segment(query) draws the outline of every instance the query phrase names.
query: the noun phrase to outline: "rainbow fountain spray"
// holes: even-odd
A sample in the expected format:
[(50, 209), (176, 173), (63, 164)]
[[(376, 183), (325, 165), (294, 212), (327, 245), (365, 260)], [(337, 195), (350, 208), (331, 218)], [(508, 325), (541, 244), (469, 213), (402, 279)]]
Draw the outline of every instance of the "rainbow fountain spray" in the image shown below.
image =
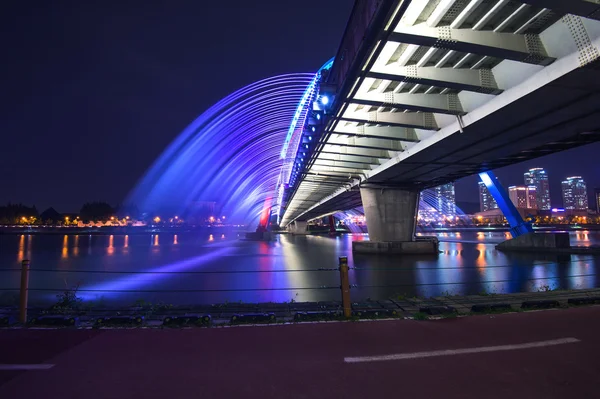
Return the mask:
[(290, 179), (305, 121), (317, 92), (322, 70), (331, 67), (331, 60), (316, 73), (299, 73), (282, 75), (258, 81), (239, 90), (224, 98), (201, 115), (184, 130), (180, 135), (163, 153), (129, 195), (128, 202), (137, 204), (143, 212), (168, 212), (179, 215), (192, 215), (197, 205), (208, 202), (216, 204), (217, 215), (228, 215), (228, 222), (247, 225), (259, 224), (259, 231), (266, 230), (272, 213), (279, 214), (283, 192)]

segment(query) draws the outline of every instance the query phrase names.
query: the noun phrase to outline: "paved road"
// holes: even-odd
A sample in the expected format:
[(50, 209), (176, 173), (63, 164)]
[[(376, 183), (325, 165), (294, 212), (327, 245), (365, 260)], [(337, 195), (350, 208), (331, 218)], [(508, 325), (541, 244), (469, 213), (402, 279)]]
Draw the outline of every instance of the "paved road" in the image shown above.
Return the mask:
[[(577, 309), (475, 317), (423, 322), (403, 320), (395, 321), (315, 324), (180, 330), (0, 330), (0, 366), (19, 364), (53, 364), (52, 369), (31, 371), (0, 371), (0, 398), (144, 398), (377, 398), (403, 397), (416, 398), (599, 398), (600, 360), (600, 306)], [(379, 355), (401, 354), (401, 360), (375, 361)], [(525, 349), (522, 344), (548, 345)], [(359, 363), (347, 363), (348, 358), (359, 358)], [(474, 353), (460, 353), (466, 349)]]

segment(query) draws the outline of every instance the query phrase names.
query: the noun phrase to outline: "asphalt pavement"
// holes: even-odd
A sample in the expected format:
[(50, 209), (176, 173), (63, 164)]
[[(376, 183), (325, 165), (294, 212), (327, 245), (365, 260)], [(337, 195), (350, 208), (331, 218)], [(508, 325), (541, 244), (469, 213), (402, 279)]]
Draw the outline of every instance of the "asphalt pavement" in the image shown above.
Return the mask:
[(0, 398), (86, 398), (355, 398), (384, 398), (399, 397), (422, 398), (600, 398), (598, 383), (600, 376), (600, 306), (581, 308), (426, 321), (402, 320), (181, 329), (44, 330), (40, 329), (0, 330)]

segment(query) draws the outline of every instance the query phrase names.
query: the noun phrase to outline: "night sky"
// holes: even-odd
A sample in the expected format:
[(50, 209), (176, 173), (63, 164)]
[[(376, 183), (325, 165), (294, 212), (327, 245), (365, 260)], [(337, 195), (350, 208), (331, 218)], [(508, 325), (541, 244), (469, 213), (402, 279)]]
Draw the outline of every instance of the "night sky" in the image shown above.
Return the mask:
[(4, 1), (0, 9), (2, 96), (0, 118), (2, 139), (0, 143), (0, 204), (10, 201), (36, 205), (40, 211), (51, 205), (61, 212), (77, 212), (84, 201), (103, 200), (115, 204), (121, 201), (167, 145), (193, 120), (214, 103), (235, 90), (262, 78), (292, 72), (314, 72), (336, 54), (354, 0), (305, 0), (300, 2), (276, 0), (249, 1), (245, 0), (207, 1), (202, 0), (126, 1), (121, 2), (55, 1), (22, 2), (13, 1), (11, 10)]
[[(147, 2), (135, 1), (111, 2), (58, 1), (3, 2), (0, 11), (0, 44), (3, 52), (0, 67), (2, 77), (0, 113), (0, 203), (11, 201), (37, 206), (40, 211), (52, 205), (60, 212), (77, 212), (83, 202), (98, 200), (118, 204), (162, 151), (186, 125), (219, 99), (237, 89), (262, 78), (290, 72), (313, 72), (336, 53), (354, 0), (306, 0), (299, 2), (276, 0), (238, 1), (159, 0)], [(550, 175), (553, 204), (560, 207), (560, 180), (569, 175), (583, 175), (590, 189), (600, 185), (598, 154), (600, 145), (593, 145), (502, 169), (496, 173), (506, 185), (522, 184), (524, 170), (533, 166), (545, 167)], [(457, 182), (457, 200), (478, 202), (476, 176)]]

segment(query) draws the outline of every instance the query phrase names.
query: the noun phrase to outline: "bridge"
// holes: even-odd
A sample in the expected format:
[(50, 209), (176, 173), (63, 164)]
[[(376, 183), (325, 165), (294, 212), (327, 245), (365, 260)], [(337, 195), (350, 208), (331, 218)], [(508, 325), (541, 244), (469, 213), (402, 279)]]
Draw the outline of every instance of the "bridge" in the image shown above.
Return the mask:
[(419, 191), (464, 177), (600, 140), (600, 0), (372, 0), (356, 1), (332, 68), (323, 73), (312, 117), (307, 118), (305, 136), (302, 141), (301, 156), (284, 195), (279, 224), (301, 231), (309, 220), (363, 205), (371, 242), (415, 242), (414, 231)]

